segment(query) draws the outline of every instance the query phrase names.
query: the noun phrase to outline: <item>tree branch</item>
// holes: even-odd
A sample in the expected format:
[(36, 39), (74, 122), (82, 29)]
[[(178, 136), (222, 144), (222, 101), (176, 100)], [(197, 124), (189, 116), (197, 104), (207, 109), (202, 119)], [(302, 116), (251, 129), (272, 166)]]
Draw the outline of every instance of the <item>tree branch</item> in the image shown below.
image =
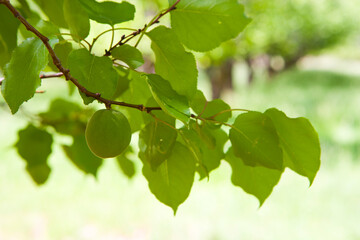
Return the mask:
[(66, 80), (70, 81), (83, 93), (87, 96), (95, 99), (105, 104), (106, 107), (109, 108), (113, 105), (117, 105), (137, 109), (141, 111), (148, 112), (148, 113), (154, 110), (163, 110), (159, 107), (146, 107), (143, 105), (138, 105), (122, 102), (115, 101), (103, 98), (100, 93), (95, 93), (88, 90), (83, 86), (70, 74), (70, 70), (63, 67), (60, 60), (55, 53), (53, 48), (50, 46), (48, 38), (42, 34), (27, 21), (20, 13), (10, 2), (9, 0), (0, 0), (0, 4), (2, 4), (6, 6), (21, 23), (25, 26), (27, 30), (35, 34), (43, 43), (47, 49), (52, 59), (54, 64), (58, 69), (62, 73)]
[[(177, 0), (173, 5), (159, 14), (157, 16), (155, 19), (151, 20), (149, 24), (145, 24), (144, 27), (133, 32), (128, 35), (123, 35), (118, 43), (117, 43), (108, 50), (106, 50), (105, 56), (109, 56), (111, 55), (111, 51), (118, 46), (124, 45), (125, 44), (138, 35), (142, 33), (148, 29), (146, 28), (148, 28), (155, 24), (159, 23), (160, 20), (163, 16), (176, 9), (176, 7), (180, 2), (182, 0)], [(136, 46), (138, 44), (137, 42)]]

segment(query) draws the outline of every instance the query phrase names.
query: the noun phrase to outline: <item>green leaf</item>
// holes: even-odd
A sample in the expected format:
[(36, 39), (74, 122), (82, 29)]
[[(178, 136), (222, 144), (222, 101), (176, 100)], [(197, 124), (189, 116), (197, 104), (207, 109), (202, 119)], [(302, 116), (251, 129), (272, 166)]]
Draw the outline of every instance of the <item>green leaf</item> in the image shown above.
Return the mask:
[(213, 117), (214, 120), (221, 122), (226, 122), (232, 115), (231, 111), (226, 111), (231, 109), (229, 105), (222, 100), (220, 99), (216, 99), (209, 102), (206, 99), (204, 95), (201, 91), (198, 90), (191, 102), (190, 105), (194, 111), (199, 115), (197, 116), (204, 118), (208, 118)]
[[(194, 180), (195, 166), (195, 162), (192, 154), (186, 147), (179, 143), (176, 143), (173, 149), (171, 156), (158, 167), (156, 171), (153, 171), (147, 161), (143, 159), (143, 174), (147, 180), (151, 191), (156, 197), (161, 202), (172, 208), (175, 214), (179, 205), (185, 201), (189, 194)], [(139, 155), (142, 160), (143, 158), (141, 152)]]
[(47, 164), (47, 160), (52, 151), (51, 149), (52, 141), (53, 143), (52, 135), (45, 131), (37, 128), (32, 125), (28, 125), (25, 129), (19, 131), (18, 134), (19, 138), (15, 146), (20, 156), (26, 161), (27, 165), (27, 170), (35, 182), (40, 185), (44, 183), (47, 179), (50, 172), (50, 169)]
[[(90, 91), (101, 94), (102, 97), (110, 99), (113, 97), (116, 90), (118, 78), (118, 74), (114, 68), (111, 60), (107, 57), (98, 57), (91, 54), (85, 49), (80, 49), (72, 51), (69, 55), (68, 60), (68, 66), (73, 77), (75, 77), (79, 82), (82, 85)], [(89, 99), (83, 95), (82, 96), (85, 104), (89, 103)]]
[[(146, 76), (141, 73), (136, 72), (132, 70), (129, 70), (128, 80), (130, 80), (129, 84), (129, 88), (121, 95), (120, 99), (126, 102), (137, 104), (143, 104), (147, 102), (147, 101), (152, 95), (146, 80)], [(128, 108), (124, 109), (122, 106), (122, 111), (126, 116), (129, 120), (130, 125), (133, 132), (137, 132), (144, 127), (143, 113), (136, 109)]]
[(143, 151), (143, 160), (147, 161), (151, 165), (152, 170), (156, 170), (170, 155), (176, 141), (177, 135), (177, 131), (169, 126), (159, 121), (154, 121), (149, 123), (145, 128), (141, 130), (139, 137), (139, 148), (142, 153)]
[[(208, 0), (197, 1), (191, 0), (181, 0), (177, 6), (176, 10), (171, 12), (171, 23), (172, 27), (186, 47), (196, 51), (208, 51), (218, 46), (223, 42), (236, 37), (247, 25), (250, 21), (245, 15), (243, 6), (239, 4), (237, 0), (216, 0), (218, 1)], [(169, 4), (174, 4), (176, 0), (169, 0)]]
[(95, 178), (97, 176), (97, 172), (100, 166), (102, 165), (103, 161), (101, 158), (99, 158), (92, 153), (88, 147), (84, 135), (74, 136), (72, 145), (70, 146), (63, 145), (63, 149), (67, 156), (79, 169), (88, 174), (92, 174)]
[(15, 114), (18, 110), (20, 105), (33, 97), (36, 90), (40, 85), (41, 81), (39, 77), (40, 71), (44, 69), (48, 62), (48, 52), (40, 39), (31, 38), (26, 40), (14, 50), (10, 63), (6, 65), (4, 73), (5, 73), (5, 80), (2, 85), (2, 92), (3, 96), (10, 108), (12, 113)]
[(160, 26), (147, 33), (152, 41), (152, 45), (151, 46), (156, 56), (155, 67), (156, 73), (163, 77), (165, 79), (169, 81), (173, 89), (178, 93), (185, 96), (190, 100), (194, 95), (197, 88), (197, 76), (198, 74), (195, 59), (192, 53), (186, 52), (184, 48), (179, 41), (175, 33), (170, 29), (163, 26)]
[(189, 107), (187, 99), (183, 96), (181, 96), (174, 91), (168, 81), (167, 81), (158, 75), (152, 74), (148, 75), (148, 83), (155, 99), (164, 111), (176, 118), (184, 122), (185, 124), (189, 122), (190, 112)]
[(195, 111), (195, 113), (199, 114), (203, 112), (204, 110), (205, 105), (207, 104), (207, 100), (202, 91), (198, 90), (197, 90), (193, 98), (191, 99), (190, 104), (191, 108)]
[(118, 74), (118, 78), (116, 90), (113, 98), (115, 99), (119, 97), (128, 89), (129, 89), (130, 77), (130, 71), (127, 70), (122, 67), (118, 66), (114, 68), (116, 70)]
[(135, 164), (129, 159), (127, 155), (130, 153), (134, 152), (133, 151), (130, 146), (128, 149), (120, 155), (116, 157), (116, 160), (119, 166), (122, 171), (129, 179), (133, 178), (136, 172), (135, 168)]
[(90, 29), (90, 22), (89, 17), (87, 13), (79, 2), (79, 0), (64, 0), (64, 4), (63, 6), (64, 12), (64, 16), (74, 40), (78, 41), (82, 39), (84, 39), (88, 36)]
[(116, 59), (120, 60), (127, 64), (130, 68), (136, 69), (137, 68), (144, 64), (144, 60), (141, 52), (136, 48), (126, 44), (117, 47), (111, 51), (112, 56)]
[(102, 23), (112, 25), (112, 26), (118, 23), (129, 21), (134, 19), (135, 7), (131, 4), (127, 2), (122, 2), (120, 3), (108, 1), (102, 2), (98, 2), (94, 0), (79, 0), (80, 4), (81, 3), (91, 19), (99, 23)]
[(27, 165), (26, 167), (26, 171), (29, 173), (33, 180), (37, 185), (41, 185), (45, 183), (50, 175), (51, 169), (48, 165), (49, 164), (43, 164), (41, 165)]
[(59, 26), (59, 27), (66, 28), (68, 27), (66, 22), (64, 16), (63, 6), (64, 0), (35, 0), (35, 1), (39, 6), (43, 12), (47, 15), (51, 22), (52, 22)]
[(0, 5), (0, 22), (3, 23), (7, 23), (5, 24), (0, 24), (0, 69), (10, 60), (12, 51), (16, 48), (17, 44), (17, 30), (20, 24), (20, 21), (14, 17), (12, 13), (3, 5)]
[[(68, 42), (60, 42), (56, 44), (55, 43), (54, 50), (57, 57), (58, 57), (61, 62), (63, 66), (67, 66), (67, 60), (68, 56), (72, 50), (72, 44)], [(50, 55), (49, 56), (49, 64), (48, 64), (53, 71), (57, 72), (59, 71), (57, 67), (54, 64), (52, 59)]]
[(320, 160), (321, 150), (318, 135), (309, 121), (305, 118), (289, 118), (282, 112), (273, 108), (268, 110), (264, 113), (271, 118), (276, 128), (276, 130), (279, 136), (280, 142), (284, 155), (284, 164), (299, 174), (307, 177), (311, 185), (320, 167)]
[(230, 148), (226, 155), (226, 161), (231, 165), (232, 171), (232, 175), (231, 179), (233, 184), (242, 188), (244, 191), (257, 197), (261, 205), (263, 204), (279, 181), (282, 174), (282, 171), (267, 168), (259, 166), (253, 167), (247, 165), (243, 163), (242, 159), (235, 156), (232, 148)]
[(263, 166), (268, 168), (282, 170), (283, 168), (283, 159), (278, 136), (272, 121), (267, 115), (257, 112), (248, 112), (238, 116), (232, 128), (231, 128), (229, 136), (233, 147), (235, 156), (242, 158), (245, 164), (252, 166)]
[(210, 172), (219, 167), (221, 159), (223, 159), (225, 155), (223, 149), (225, 144), (228, 139), (228, 135), (221, 129), (211, 129), (206, 125), (199, 125), (195, 122), (193, 120), (190, 124), (190, 128), (181, 128), (182, 136), (186, 138), (185, 142), (188, 147), (192, 150), (196, 157), (200, 165), (197, 169), (200, 175), (200, 180), (208, 176)]

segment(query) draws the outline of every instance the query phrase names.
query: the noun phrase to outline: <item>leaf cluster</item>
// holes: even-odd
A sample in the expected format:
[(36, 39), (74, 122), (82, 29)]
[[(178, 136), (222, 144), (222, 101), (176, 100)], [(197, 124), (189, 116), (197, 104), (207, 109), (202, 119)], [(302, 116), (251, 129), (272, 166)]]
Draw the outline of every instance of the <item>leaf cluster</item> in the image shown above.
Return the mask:
[[(219, 167), (223, 159), (232, 166), (232, 183), (258, 198), (262, 205), (278, 182), (283, 171), (287, 167), (304, 176), (312, 183), (320, 165), (320, 148), (317, 134), (308, 120), (301, 118), (290, 118), (277, 109), (270, 109), (263, 113), (241, 109), (231, 109), (229, 105), (220, 99), (208, 101), (197, 87), (198, 70), (193, 51), (206, 52), (235, 37), (251, 22), (245, 15), (244, 8), (237, 0), (202, 1), (182, 0), (169, 0), (169, 7), (161, 11), (140, 29), (123, 28), (118, 25), (133, 20), (135, 15), (135, 6), (127, 2), (98, 2), (94, 0), (35, 0), (42, 11), (40, 15), (29, 8), (25, 0), (15, 7), (8, 0), (0, 0), (0, 17), (10, 25), (0, 24), (0, 43), (5, 46), (2, 53), (6, 60), (0, 66), (4, 73), (1, 92), (11, 111), (14, 115), (23, 103), (31, 99), (44, 78), (61, 75), (77, 89), (85, 106), (97, 101), (107, 108), (122, 112), (129, 121), (132, 133), (139, 133), (138, 149), (128, 148), (116, 158), (120, 167), (129, 178), (135, 175), (133, 152), (137, 153), (142, 163), (142, 173), (148, 182), (150, 190), (158, 200), (169, 206), (176, 212), (180, 204), (184, 202), (190, 193), (197, 172), (201, 179), (210, 178), (210, 173)], [(103, 161), (89, 150), (84, 134), (89, 119), (96, 109), (81, 106), (71, 100), (57, 99), (50, 104), (49, 110), (41, 113), (25, 128), (19, 131), (19, 138), (16, 147), (20, 155), (26, 162), (28, 171), (36, 183), (43, 184), (51, 172), (48, 162), (55, 135), (65, 135), (72, 138), (72, 145), (62, 145), (65, 154), (80, 170), (95, 177)], [(141, 67), (145, 62), (139, 43), (145, 37), (149, 38), (154, 56), (155, 73), (144, 72)], [(110, 47), (105, 46), (103, 56), (96, 55), (91, 51), (98, 40), (107, 32), (112, 32)], [(106, 29), (90, 41), (91, 20), (106, 25)], [(170, 13), (171, 27), (158, 26), (163, 17)], [(114, 39), (115, 31), (124, 32), (120, 39)], [(18, 17), (23, 26), (12, 16), (11, 12)], [(71, 40), (65, 40), (64, 36), (71, 36)], [(238, 110), (244, 113), (233, 116)], [(14, 42), (24, 38), (18, 45)], [(99, 128), (106, 128), (105, 122)]]

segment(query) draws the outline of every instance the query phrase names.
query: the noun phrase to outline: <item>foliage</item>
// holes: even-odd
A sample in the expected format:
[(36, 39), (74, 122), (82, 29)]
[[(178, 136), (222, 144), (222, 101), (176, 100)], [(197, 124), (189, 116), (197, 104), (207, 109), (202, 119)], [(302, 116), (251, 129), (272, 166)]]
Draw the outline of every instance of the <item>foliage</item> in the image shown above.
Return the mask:
[[(7, 65), (0, 65), (6, 78), (2, 80), (2, 94), (14, 115), (26, 101), (33, 97), (42, 79), (53, 77), (63, 77), (76, 87), (85, 105), (97, 106), (92, 102), (97, 101), (112, 111), (100, 110), (93, 114), (97, 120), (89, 120), (95, 109), (61, 99), (52, 102), (48, 111), (31, 118), (28, 126), (19, 132), (19, 139), (15, 147), (27, 163), (27, 170), (37, 184), (44, 184), (51, 173), (48, 161), (54, 137), (61, 135), (71, 136), (73, 145), (64, 145), (63, 149), (69, 159), (81, 170), (89, 174), (96, 175), (103, 161), (91, 152), (104, 157), (119, 155), (116, 159), (120, 167), (129, 178), (134, 175), (133, 159), (128, 158), (132, 149), (128, 147), (131, 133), (139, 132), (139, 157), (143, 164), (142, 172), (149, 184), (149, 188), (156, 198), (176, 211), (189, 195), (197, 171), (203, 179), (219, 166), (222, 159), (229, 161), (233, 170), (232, 182), (257, 197), (262, 204), (269, 195), (286, 167), (308, 178), (312, 183), (320, 165), (320, 146), (317, 134), (307, 119), (301, 118), (291, 119), (278, 109), (269, 109), (264, 113), (242, 109), (232, 109), (222, 100), (207, 101), (202, 92), (197, 89), (197, 69), (194, 55), (184, 47), (196, 51), (207, 51), (238, 35), (250, 21), (245, 15), (243, 6), (235, 0), (205, 1), (169, 0), (169, 7), (161, 11), (142, 28), (136, 29), (117, 27), (116, 24), (127, 22), (134, 18), (135, 7), (127, 2), (98, 2), (94, 0), (58, 1), (35, 1), (49, 20), (25, 16), (39, 16), (28, 7), (26, 0), (15, 6), (7, 0), (0, 0), (0, 12), (11, 11), (32, 34), (23, 30), (8, 35), (0, 31), (0, 37), (7, 46), (5, 54), (12, 56)], [(150, 39), (155, 58), (155, 74), (143, 72), (139, 68), (144, 62), (139, 44), (146, 35)], [(107, 32), (112, 32), (112, 40), (102, 56), (95, 55), (92, 51), (95, 43)], [(104, 31), (91, 40), (88, 36), (90, 20), (109, 25)], [(171, 28), (160, 25), (155, 27), (167, 13), (171, 15)], [(124, 33), (119, 39), (115, 39), (115, 30)], [(75, 44), (68, 44), (72, 40), (64, 40), (64, 35), (71, 36)], [(13, 40), (24, 39), (15, 49)], [(11, 15), (4, 15), (10, 23), (14, 20)], [(246, 112), (236, 116), (232, 118), (233, 112)], [(107, 116), (99, 120), (100, 113)], [(56, 74), (51, 73), (49, 69), (56, 70)], [(21, 9), (28, 9), (27, 14)], [(52, 63), (47, 63), (50, 56)], [(228, 142), (232, 148), (226, 147)], [(120, 145), (121, 151), (115, 145)], [(18, 24), (12, 26), (17, 29)]]

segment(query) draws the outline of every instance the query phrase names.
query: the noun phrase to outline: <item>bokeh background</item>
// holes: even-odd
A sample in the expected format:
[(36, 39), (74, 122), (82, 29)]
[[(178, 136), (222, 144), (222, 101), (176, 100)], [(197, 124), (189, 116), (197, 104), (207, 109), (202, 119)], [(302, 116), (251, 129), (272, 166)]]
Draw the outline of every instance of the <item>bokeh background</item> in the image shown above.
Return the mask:
[[(148, 189), (146, 180), (141, 176), (141, 161), (136, 162), (136, 176), (128, 180), (113, 160), (106, 160), (96, 179), (77, 170), (71, 162), (66, 159), (60, 147), (54, 147), (50, 162), (52, 172), (49, 180), (43, 187), (37, 187), (25, 171), (25, 163), (17, 154), (13, 146), (17, 139), (17, 131), (27, 125), (27, 120), (37, 113), (47, 109), (51, 100), (60, 97), (69, 99), (67, 86), (62, 79), (51, 79), (44, 81), (41, 90), (46, 90), (45, 94), (39, 94), (23, 106), (20, 112), (13, 117), (0, 95), (0, 239), (8, 240), (29, 239), (89, 240), (182, 239), (250, 239), (300, 239), (360, 239), (360, 111), (360, 6), (358, 0), (243, 0), (247, 13), (254, 20), (239, 37), (206, 54), (196, 54), (199, 58), (199, 86), (209, 98), (222, 97), (234, 107), (263, 111), (271, 107), (276, 107), (293, 117), (302, 116), (307, 117), (318, 131), (322, 149), (322, 166), (311, 188), (306, 179), (287, 170), (269, 198), (260, 209), (257, 200), (230, 183), (231, 169), (225, 161), (211, 176), (210, 180), (196, 181), (188, 199), (179, 209), (175, 218), (171, 209), (158, 202)], [(129, 0), (138, 6), (136, 19), (131, 25), (139, 27), (160, 8), (166, 7), (166, 1)], [(145, 41), (140, 46), (147, 55), (149, 63), (144, 70), (152, 71), (149, 43)], [(103, 37), (95, 50), (101, 53), (110, 36)], [(94, 35), (104, 30), (104, 25), (92, 23)], [(66, 143), (69, 139), (59, 136), (55, 138), (55, 143)], [(71, 96), (74, 101), (81, 101), (79, 97)], [(134, 136), (133, 145), (137, 144)]]

